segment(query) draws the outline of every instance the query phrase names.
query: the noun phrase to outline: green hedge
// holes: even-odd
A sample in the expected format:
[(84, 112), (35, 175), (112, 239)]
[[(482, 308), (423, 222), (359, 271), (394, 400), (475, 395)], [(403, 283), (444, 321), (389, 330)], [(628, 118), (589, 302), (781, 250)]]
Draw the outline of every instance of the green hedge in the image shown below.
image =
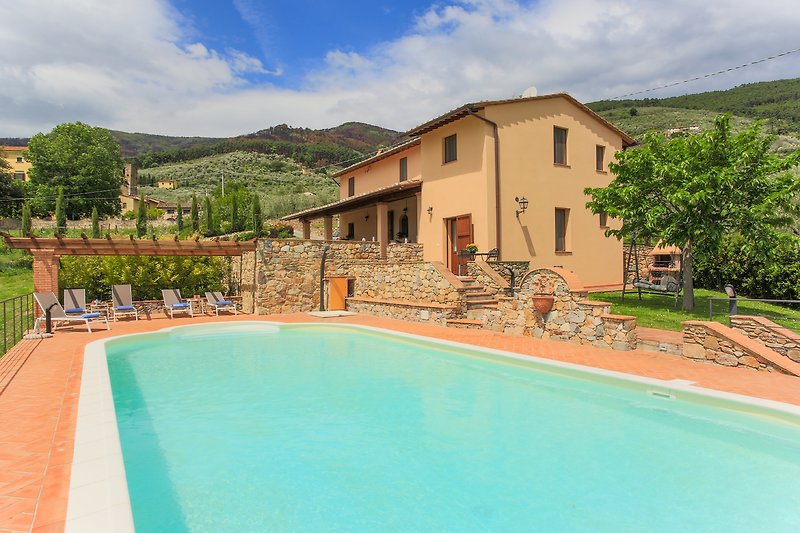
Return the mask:
[(104, 257), (62, 257), (60, 261), (59, 284), (61, 288), (85, 288), (87, 300), (111, 300), (111, 286), (117, 284), (131, 284), (134, 300), (157, 300), (162, 298), (161, 289), (172, 288), (180, 289), (183, 297), (190, 297), (194, 295), (203, 295), (205, 291), (224, 290), (224, 281), (228, 276), (228, 259), (212, 257), (108, 256)]
[(779, 299), (800, 299), (800, 242), (795, 236), (783, 235), (771, 247), (771, 253), (767, 254), (759, 251), (762, 247), (755, 246), (739, 236), (730, 237), (725, 239), (718, 253), (708, 257), (699, 251), (695, 255), (694, 274), (696, 286), (708, 288), (719, 288), (728, 283), (733, 284), (738, 294), (756, 298)]

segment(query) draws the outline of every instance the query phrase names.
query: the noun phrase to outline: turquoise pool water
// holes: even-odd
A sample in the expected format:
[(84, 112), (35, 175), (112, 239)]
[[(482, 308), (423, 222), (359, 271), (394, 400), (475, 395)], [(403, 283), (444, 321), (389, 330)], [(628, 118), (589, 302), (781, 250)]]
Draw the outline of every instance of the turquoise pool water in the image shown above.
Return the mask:
[(655, 397), (636, 387), (620, 387), (589, 376), (582, 380), (481, 353), (355, 328), (305, 325), (285, 326), (228, 323), (118, 339), (105, 344), (136, 531), (720, 531), (791, 531), (800, 528), (800, 425), (692, 402)]

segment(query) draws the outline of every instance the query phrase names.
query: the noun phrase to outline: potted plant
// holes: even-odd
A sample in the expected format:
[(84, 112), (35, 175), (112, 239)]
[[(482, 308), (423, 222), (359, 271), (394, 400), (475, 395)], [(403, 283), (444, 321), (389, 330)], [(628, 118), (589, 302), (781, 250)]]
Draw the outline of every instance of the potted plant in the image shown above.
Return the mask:
[(465, 249), (470, 253), (473, 254), (477, 253), (479, 249), (477, 245), (473, 243), (472, 244), (468, 244)]
[(532, 299), (535, 310), (541, 314), (545, 314), (551, 311), (555, 300), (554, 291), (554, 284), (553, 280), (546, 276), (541, 275), (535, 278), (532, 285), (533, 293)]

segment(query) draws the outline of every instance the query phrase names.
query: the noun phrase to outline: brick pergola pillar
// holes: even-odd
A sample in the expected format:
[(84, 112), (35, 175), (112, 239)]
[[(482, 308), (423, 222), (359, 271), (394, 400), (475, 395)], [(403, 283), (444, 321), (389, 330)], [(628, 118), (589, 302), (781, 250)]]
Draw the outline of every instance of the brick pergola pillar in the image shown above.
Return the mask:
[(333, 239), (333, 226), (332, 228), (333, 221), (333, 217), (329, 215), (323, 216), (324, 226), (324, 234), (323, 239), (329, 241)]
[(31, 251), (33, 258), (33, 280), (35, 292), (52, 292), (57, 295), (58, 293), (58, 257), (52, 249), (35, 249)]
[(302, 225), (303, 239), (308, 240), (310, 240), (311, 236), (311, 222), (308, 220), (302, 220)]

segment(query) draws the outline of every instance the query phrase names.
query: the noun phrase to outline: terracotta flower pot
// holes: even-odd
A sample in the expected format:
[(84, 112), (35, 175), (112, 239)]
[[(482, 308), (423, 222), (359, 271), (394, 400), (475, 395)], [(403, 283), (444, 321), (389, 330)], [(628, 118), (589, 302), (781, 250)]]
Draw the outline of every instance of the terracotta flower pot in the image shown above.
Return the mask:
[(532, 300), (536, 311), (542, 314), (548, 313), (552, 309), (554, 302), (554, 296), (550, 295), (533, 295)]

